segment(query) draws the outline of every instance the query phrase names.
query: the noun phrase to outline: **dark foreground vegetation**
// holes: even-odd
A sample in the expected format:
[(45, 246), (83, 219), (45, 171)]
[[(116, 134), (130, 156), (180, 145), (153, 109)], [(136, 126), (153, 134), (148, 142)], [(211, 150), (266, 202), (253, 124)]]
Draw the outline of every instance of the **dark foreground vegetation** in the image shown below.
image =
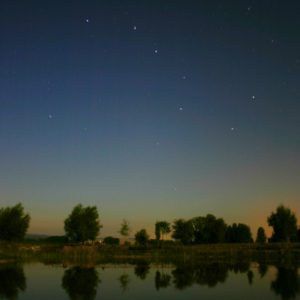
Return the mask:
[(231, 261), (241, 261), (245, 260), (256, 261), (262, 260), (269, 263), (277, 262), (294, 261), (300, 262), (300, 243), (278, 243), (258, 244), (254, 243), (250, 244), (225, 244), (185, 245), (175, 242), (163, 242), (160, 248), (157, 248), (154, 241), (146, 247), (134, 246), (86, 245), (71, 244), (49, 243), (40, 241), (35, 243), (29, 242), (24, 242), (20, 243), (14, 242), (6, 243), (0, 243), (0, 262), (16, 261), (18, 262), (37, 261), (49, 263), (70, 263), (89, 262), (93, 264), (109, 262), (114, 263), (127, 263), (141, 259), (153, 263), (157, 262), (174, 263), (180, 262), (184, 263), (205, 261), (209, 260), (222, 262)]

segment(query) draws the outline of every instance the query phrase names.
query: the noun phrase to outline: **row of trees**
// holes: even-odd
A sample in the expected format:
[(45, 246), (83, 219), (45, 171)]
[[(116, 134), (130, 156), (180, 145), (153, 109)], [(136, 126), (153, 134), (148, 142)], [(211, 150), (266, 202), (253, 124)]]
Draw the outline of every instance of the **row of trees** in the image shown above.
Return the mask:
[[(172, 225), (168, 222), (164, 221), (159, 221), (155, 223), (155, 235), (158, 246), (166, 235), (172, 232), (172, 238), (185, 244), (226, 243), (248, 243), (253, 241), (249, 225), (240, 223), (238, 224), (227, 225), (222, 218), (217, 218), (211, 214), (207, 214), (209, 215), (196, 217), (188, 220), (180, 219), (175, 220)], [(64, 224), (65, 233), (69, 241), (76, 242), (80, 242), (90, 240), (95, 240), (99, 234), (102, 227), (96, 205), (84, 207), (78, 203), (73, 209), (69, 216), (65, 219)], [(30, 218), (29, 214), (24, 212), (24, 207), (20, 203), (12, 207), (0, 208), (0, 240), (21, 240), (25, 235), (29, 226)], [(300, 241), (300, 229), (297, 228), (297, 220), (295, 214), (288, 208), (280, 204), (275, 212), (271, 213), (267, 220), (269, 225), (274, 229), (269, 242), (293, 242)], [(135, 239), (138, 245), (146, 245), (150, 237), (144, 228), (135, 234)], [(127, 220), (123, 220), (119, 233), (124, 237), (128, 237), (131, 231), (129, 224)], [(265, 243), (267, 239), (264, 229), (261, 227), (257, 230), (256, 243)]]

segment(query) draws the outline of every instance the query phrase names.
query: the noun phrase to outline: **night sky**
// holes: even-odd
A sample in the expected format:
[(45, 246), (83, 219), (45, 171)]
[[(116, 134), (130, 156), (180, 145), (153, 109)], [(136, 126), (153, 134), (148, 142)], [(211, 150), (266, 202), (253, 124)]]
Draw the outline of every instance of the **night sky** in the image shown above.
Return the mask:
[(32, 217), (30, 233), (62, 234), (64, 220), (76, 204), (97, 205), (103, 227), (101, 235), (116, 235), (123, 217), (130, 221), (134, 232), (145, 227), (151, 234), (156, 220), (172, 221), (178, 217), (188, 218), (209, 213), (224, 218), (227, 223), (242, 222), (251, 225), (254, 235), (258, 226), (263, 226), (268, 231), (266, 218), (281, 203), (289, 207), (300, 217), (300, 1), (253, 0), (193, 1), (184, 0), (136, 1), (14, 1), (1, 0), (0, 8), (0, 205), (9, 206), (21, 202)]

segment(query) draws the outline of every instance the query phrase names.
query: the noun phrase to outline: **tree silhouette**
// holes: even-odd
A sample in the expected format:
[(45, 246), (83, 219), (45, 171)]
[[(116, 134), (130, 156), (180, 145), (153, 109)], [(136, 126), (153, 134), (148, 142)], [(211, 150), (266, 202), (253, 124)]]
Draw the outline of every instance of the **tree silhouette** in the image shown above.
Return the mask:
[(172, 236), (175, 240), (179, 240), (180, 241), (184, 244), (189, 244), (193, 242), (194, 240), (194, 230), (193, 225), (191, 221), (186, 221), (182, 219), (177, 219), (179, 220), (175, 220), (172, 226), (173, 227), (173, 231)]
[(23, 207), (21, 203), (20, 203), (12, 207), (0, 208), (0, 240), (7, 240), (7, 241), (23, 239), (26, 233), (29, 226), (30, 218), (29, 214), (26, 214)]
[(96, 298), (97, 290), (98, 283), (100, 282), (97, 271), (93, 268), (85, 268), (77, 266), (66, 270), (63, 277), (62, 282), (62, 286), (68, 294), (70, 299), (73, 300), (83, 299), (88, 300), (92, 300)]
[(227, 229), (226, 238), (227, 242), (232, 243), (248, 243), (252, 241), (252, 237), (251, 233), (250, 228), (248, 225), (241, 223), (238, 224), (234, 223), (233, 222), (232, 226), (228, 226)]
[(142, 229), (136, 233), (135, 236), (135, 240), (137, 244), (137, 245), (142, 246), (147, 246), (147, 245), (149, 238), (149, 237), (145, 229)]
[(276, 212), (272, 212), (268, 219), (267, 219), (269, 226), (273, 227), (273, 233), (271, 239), (272, 242), (284, 242), (295, 241), (297, 238), (297, 221), (296, 217), (294, 213), (292, 213), (290, 209), (285, 207), (281, 205), (277, 207)]
[(267, 238), (266, 237), (265, 231), (263, 227), (259, 227), (257, 231), (256, 243), (262, 244), (266, 243)]
[(82, 242), (88, 240), (95, 240), (99, 233), (101, 227), (98, 212), (96, 206), (90, 207), (91, 206), (83, 207), (80, 203), (74, 207), (71, 213), (68, 217), (64, 222), (64, 228), (67, 236), (71, 241), (76, 242)]
[(155, 223), (155, 234), (157, 243), (159, 243), (159, 242), (162, 237), (163, 240), (164, 235), (170, 233), (171, 229), (170, 227), (170, 223), (169, 223), (165, 221), (159, 221)]

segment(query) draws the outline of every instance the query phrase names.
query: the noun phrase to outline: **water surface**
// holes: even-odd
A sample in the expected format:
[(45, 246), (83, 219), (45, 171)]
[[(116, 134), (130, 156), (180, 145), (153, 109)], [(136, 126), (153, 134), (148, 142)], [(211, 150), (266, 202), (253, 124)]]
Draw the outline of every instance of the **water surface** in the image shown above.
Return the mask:
[(93, 266), (88, 264), (79, 266), (47, 265), (41, 263), (13, 264), (0, 265), (0, 299), (114, 299), (222, 299), (300, 299), (300, 274), (298, 266), (294, 264), (269, 265), (256, 263), (236, 263), (232, 264), (216, 263), (210, 263), (186, 265), (153, 265), (142, 261), (134, 265), (128, 264), (117, 265), (109, 264)]

